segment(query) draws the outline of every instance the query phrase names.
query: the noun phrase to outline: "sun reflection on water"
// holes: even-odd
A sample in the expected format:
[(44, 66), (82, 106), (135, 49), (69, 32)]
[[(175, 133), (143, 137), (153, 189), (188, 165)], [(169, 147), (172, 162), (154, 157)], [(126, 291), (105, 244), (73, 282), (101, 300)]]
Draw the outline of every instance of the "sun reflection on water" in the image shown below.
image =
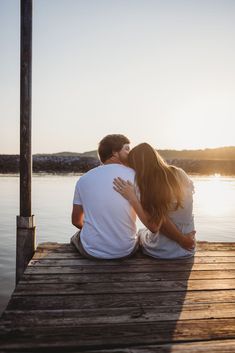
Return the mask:
[[(195, 187), (195, 195), (194, 199), (196, 204), (200, 203), (200, 208), (203, 212), (205, 216), (223, 217), (223, 215), (228, 213), (227, 205), (231, 205), (234, 201), (234, 196), (231, 192), (231, 184), (229, 178), (222, 177), (220, 174), (215, 174), (210, 177), (206, 177), (205, 179), (201, 178), (201, 183), (200, 179), (196, 180)], [(197, 195), (200, 195), (200, 200), (198, 200)]]
[(218, 174), (210, 176), (191, 176), (195, 186), (194, 203), (194, 210), (195, 224), (197, 240), (208, 241), (235, 241), (235, 180), (234, 176), (221, 176)]

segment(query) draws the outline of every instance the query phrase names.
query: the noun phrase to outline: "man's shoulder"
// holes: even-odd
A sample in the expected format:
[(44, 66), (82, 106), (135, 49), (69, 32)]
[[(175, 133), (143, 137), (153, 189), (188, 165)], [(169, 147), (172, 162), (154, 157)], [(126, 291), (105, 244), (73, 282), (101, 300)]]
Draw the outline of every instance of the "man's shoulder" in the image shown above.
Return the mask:
[(80, 176), (79, 180), (77, 181), (85, 180), (89, 178), (91, 176), (98, 174), (102, 167), (103, 166), (99, 166), (91, 169), (87, 172)]
[(102, 165), (92, 169), (80, 177), (78, 182), (81, 186), (82, 183), (89, 183), (94, 181), (95, 180), (103, 180), (120, 176), (120, 177), (133, 180), (135, 175), (135, 174), (134, 170), (126, 166), (119, 164), (108, 164), (106, 165)]
[(135, 173), (133, 169), (129, 167), (122, 164), (119, 164), (113, 163), (111, 164), (107, 164), (101, 165), (92, 169), (83, 175), (83, 177), (85, 177), (93, 174), (106, 173), (110, 171), (120, 171), (126, 173), (132, 174), (134, 175)]
[(134, 176), (135, 174), (134, 170), (131, 168), (121, 164), (109, 164), (104, 166), (105, 167), (104, 171), (108, 173), (110, 170), (111, 174), (112, 172), (116, 173), (120, 173), (120, 176), (125, 175), (129, 176)]
[(130, 175), (135, 176), (135, 172), (132, 168), (122, 165), (121, 165), (123, 173), (129, 174)]

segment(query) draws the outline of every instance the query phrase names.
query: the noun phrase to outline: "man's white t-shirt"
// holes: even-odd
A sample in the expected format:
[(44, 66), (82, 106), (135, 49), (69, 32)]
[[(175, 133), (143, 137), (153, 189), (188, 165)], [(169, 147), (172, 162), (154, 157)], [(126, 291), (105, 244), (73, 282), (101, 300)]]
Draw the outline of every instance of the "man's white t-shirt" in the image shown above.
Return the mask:
[(120, 177), (133, 183), (135, 174), (131, 168), (118, 164), (106, 164), (93, 169), (81, 176), (76, 185), (75, 190), (73, 203), (83, 207), (84, 215), (84, 224), (80, 236), (82, 244), (87, 253), (93, 256), (101, 258), (117, 258), (129, 255), (135, 247), (137, 241), (136, 230), (136, 215), (129, 202), (113, 189), (113, 178)]

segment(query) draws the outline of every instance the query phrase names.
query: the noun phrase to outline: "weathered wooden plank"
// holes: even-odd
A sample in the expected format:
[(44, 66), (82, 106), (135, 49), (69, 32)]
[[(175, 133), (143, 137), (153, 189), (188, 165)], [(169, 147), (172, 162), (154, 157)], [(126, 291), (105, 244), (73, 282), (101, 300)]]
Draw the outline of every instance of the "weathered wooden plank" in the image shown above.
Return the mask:
[[(229, 251), (235, 251), (235, 242), (208, 242), (198, 241), (196, 246), (196, 250), (199, 251), (214, 251), (218, 250)], [(71, 251), (76, 251), (73, 245), (69, 243), (44, 242), (46, 243), (42, 243), (38, 244), (37, 248), (38, 252), (39, 250), (43, 251), (45, 250), (62, 251), (60, 252), (66, 251), (64, 252)]]
[[(168, 344), (146, 345), (132, 346), (117, 348), (108, 348), (88, 349), (83, 349), (84, 352), (95, 353), (158, 353), (208, 353), (212, 352), (219, 353), (234, 353), (235, 349), (235, 340), (228, 340), (230, 339), (223, 340), (217, 340), (204, 341), (200, 342), (189, 342)], [(45, 352), (46, 347), (42, 346), (40, 350), (39, 346), (35, 347), (36, 350), (32, 350), (33, 348), (29, 347), (31, 353), (35, 351), (38, 352)], [(61, 348), (63, 351), (64, 347), (56, 347), (54, 351), (52, 345), (49, 350), (52, 352), (61, 352), (60, 348)], [(81, 351), (78, 347), (71, 347), (73, 353), (80, 353)], [(19, 352), (17, 347), (15, 351), (11, 349), (11, 352)], [(68, 347), (65, 348), (68, 349)]]
[[(47, 251), (36, 251), (36, 252), (33, 257), (32, 260), (42, 260), (44, 259), (51, 260), (58, 259), (56, 260), (65, 259), (80, 259), (84, 258), (77, 252), (67, 252)], [(195, 254), (194, 258), (201, 257), (235, 257), (235, 251), (199, 251)], [(139, 253), (134, 256), (135, 259), (147, 259), (151, 261), (155, 261), (155, 259), (145, 256), (140, 253)]]
[(123, 265), (121, 266), (130, 265), (136, 265), (140, 264), (142, 265), (149, 264), (163, 266), (166, 264), (174, 265), (191, 264), (197, 264), (201, 263), (205, 264), (216, 263), (235, 263), (235, 257), (231, 256), (219, 257), (197, 257), (193, 258), (181, 260), (157, 260), (153, 261), (146, 258), (133, 258), (122, 260), (92, 260), (82, 258), (72, 259), (47, 259), (47, 258), (36, 260), (31, 260), (28, 266), (64, 266), (62, 267), (71, 266), (76, 266), (83, 265), (92, 266), (97, 265), (102, 266), (119, 265), (117, 266)]
[(128, 281), (132, 282), (139, 281), (154, 281), (175, 280), (204, 279), (202, 280), (211, 279), (235, 279), (235, 269), (230, 271), (191, 271), (169, 272), (139, 272), (130, 274), (128, 273), (94, 273), (58, 274), (26, 274), (22, 277), (21, 282), (36, 283), (84, 283), (88, 282), (92, 283), (97, 282), (123, 282)]
[(167, 293), (163, 292), (155, 293), (112, 293), (92, 294), (86, 293), (86, 295), (69, 295), (68, 293), (65, 295), (59, 295), (57, 292), (56, 295), (18, 296), (16, 295), (12, 296), (8, 305), (8, 310), (54, 310), (63, 308), (64, 310), (75, 309), (113, 308), (126, 307), (146, 307), (165, 306), (180, 305), (208, 304), (217, 303), (235, 303), (235, 290), (221, 290), (205, 291), (172, 292)]
[(204, 271), (231, 270), (235, 270), (235, 263), (209, 264), (194, 264), (192, 267), (191, 264), (180, 264), (174, 265), (167, 263), (163, 266), (157, 265), (159, 264), (129, 266), (128, 263), (126, 266), (118, 265), (111, 265), (101, 266), (93, 265), (65, 266), (67, 267), (59, 266), (28, 266), (24, 274), (53, 274), (85, 273), (118, 273), (122, 272), (129, 273), (147, 272), (170, 271), (176, 272), (183, 271)]
[[(115, 348), (96, 350), (89, 350), (89, 353), (98, 353), (96, 352), (103, 353), (212, 353), (210, 352), (217, 353), (235, 353), (235, 340), (211, 340), (209, 341), (195, 342), (191, 343), (187, 342), (183, 343), (167, 344), (156, 345), (134, 346), (130, 346), (127, 348)], [(77, 351), (73, 353), (79, 353)]]
[[(168, 322), (163, 321), (161, 322), (133, 324), (113, 324), (91, 325), (89, 326), (85, 325), (69, 327), (33, 327), (35, 326), (9, 329), (3, 327), (2, 330), (3, 335), (2, 339), (1, 348), (8, 347), (21, 349), (21, 346), (35, 349), (35, 347), (70, 347), (88, 348), (123, 347), (130, 345), (147, 344), (154, 344), (166, 342), (175, 342), (217, 339), (215, 338), (225, 339), (234, 338), (235, 319), (211, 319), (209, 320), (188, 320), (175, 322), (173, 321)], [(3, 343), (7, 340), (6, 345)]]
[(196, 246), (196, 250), (198, 251), (203, 250), (203, 251), (207, 250), (211, 251), (216, 250), (222, 250), (226, 251), (235, 250), (235, 242), (210, 242), (198, 241)]
[[(131, 258), (123, 260), (91, 260), (83, 258), (71, 259), (45, 259), (47, 258), (36, 260), (31, 260), (28, 266), (64, 266), (62, 267), (71, 266), (78, 266), (82, 265), (91, 266), (111, 266), (109, 265), (116, 266), (127, 266), (125, 265), (131, 266), (140, 264), (143, 265), (164, 265), (165, 263), (174, 264), (187, 264), (187, 263), (191, 264), (195, 263), (193, 259), (189, 259), (174, 261), (157, 260), (153, 261), (152, 259), (145, 257), (147, 258)], [(233, 256), (229, 258), (233, 260)], [(203, 261), (202, 259), (202, 263), (204, 263)], [(234, 260), (235, 263), (235, 258)]]
[(154, 293), (162, 292), (194, 290), (220, 290), (218, 289), (228, 290), (235, 289), (235, 281), (232, 279), (224, 279), (211, 280), (208, 279), (204, 280), (188, 280), (168, 281), (150, 282), (144, 281), (140, 282), (99, 282), (89, 283), (91, 282), (71, 283), (34, 283), (20, 282), (17, 287), (13, 295), (35, 295), (72, 294), (101, 293), (125, 293), (156, 292)]
[(68, 243), (49, 242), (48, 242), (42, 242), (44, 243), (39, 243), (37, 247), (37, 250), (41, 249), (42, 250), (54, 250), (52, 251), (59, 250), (75, 250), (75, 248), (72, 244)]
[(31, 325), (48, 327), (49, 326), (65, 326), (90, 325), (110, 323), (110, 324), (133, 323), (144, 323), (162, 321), (190, 320), (205, 319), (210, 319), (235, 318), (235, 307), (234, 303), (212, 303), (214, 304), (180, 305), (147, 307), (146, 308), (140, 307), (109, 308), (97, 309), (57, 310), (42, 310), (22, 311), (6, 310), (2, 318), (3, 322), (6, 327), (26, 327)]

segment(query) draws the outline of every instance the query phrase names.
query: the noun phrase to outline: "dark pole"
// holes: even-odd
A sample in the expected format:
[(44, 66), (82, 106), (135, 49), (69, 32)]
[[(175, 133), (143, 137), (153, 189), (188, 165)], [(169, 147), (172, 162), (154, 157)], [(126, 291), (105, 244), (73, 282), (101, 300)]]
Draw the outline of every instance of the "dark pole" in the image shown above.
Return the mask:
[(32, 60), (32, 0), (21, 0), (21, 45), (20, 88), (20, 216), (31, 216), (31, 187), (32, 167), (31, 144), (31, 104)]
[(32, 67), (32, 0), (21, 0), (21, 29), (20, 64), (20, 216), (17, 217), (17, 240), (16, 263), (16, 284), (24, 271), (33, 255), (35, 248), (35, 234), (34, 217), (31, 213), (31, 193), (32, 171), (31, 133), (31, 109)]

